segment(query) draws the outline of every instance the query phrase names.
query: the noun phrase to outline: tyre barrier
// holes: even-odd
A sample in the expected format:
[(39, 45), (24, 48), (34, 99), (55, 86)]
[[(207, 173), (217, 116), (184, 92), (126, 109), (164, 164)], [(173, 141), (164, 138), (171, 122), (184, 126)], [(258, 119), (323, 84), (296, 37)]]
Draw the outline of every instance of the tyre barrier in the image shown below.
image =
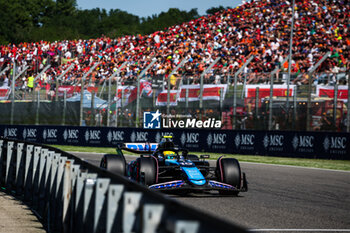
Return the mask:
[(159, 232), (189, 233), (224, 232), (248, 232), (244, 229), (228, 222), (187, 206), (160, 193), (155, 192), (126, 178), (99, 168), (73, 155), (53, 147), (22, 141), (6, 139), (0, 139), (0, 188), (22, 200), (36, 213), (48, 232), (121, 232), (125, 233), (138, 232), (148, 233)]

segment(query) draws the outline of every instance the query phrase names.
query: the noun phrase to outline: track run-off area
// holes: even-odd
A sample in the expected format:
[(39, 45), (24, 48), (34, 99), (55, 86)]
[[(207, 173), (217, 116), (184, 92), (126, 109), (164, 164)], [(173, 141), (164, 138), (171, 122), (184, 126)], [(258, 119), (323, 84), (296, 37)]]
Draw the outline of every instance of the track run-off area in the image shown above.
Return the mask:
[[(250, 163), (241, 162), (241, 168), (247, 175), (249, 191), (245, 193), (240, 193), (238, 197), (226, 196), (219, 195), (217, 192), (213, 192), (200, 194), (190, 194), (186, 196), (171, 195), (170, 197), (188, 205), (218, 217), (242, 226), (253, 232), (350, 232), (350, 172), (299, 167), (262, 164)], [(100, 160), (103, 154), (97, 153), (70, 152), (73, 154), (99, 167)], [(136, 158), (135, 156), (128, 156), (125, 158), (129, 161)]]

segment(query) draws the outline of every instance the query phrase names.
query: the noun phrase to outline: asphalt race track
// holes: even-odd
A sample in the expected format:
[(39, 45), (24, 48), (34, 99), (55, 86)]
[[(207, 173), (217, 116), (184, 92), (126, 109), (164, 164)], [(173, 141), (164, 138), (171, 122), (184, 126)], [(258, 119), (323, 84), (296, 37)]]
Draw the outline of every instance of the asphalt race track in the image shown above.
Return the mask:
[[(298, 232), (350, 232), (350, 172), (303, 168), (287, 166), (279, 166), (249, 163), (241, 163), (242, 170), (246, 172), (250, 190), (246, 193), (242, 193), (237, 197), (233, 197), (221, 196), (215, 192), (202, 194), (195, 194), (184, 197), (178, 196), (172, 196), (179, 201), (252, 230), (262, 232), (289, 232), (293, 231)], [(99, 166), (101, 154), (72, 153), (95, 165)]]

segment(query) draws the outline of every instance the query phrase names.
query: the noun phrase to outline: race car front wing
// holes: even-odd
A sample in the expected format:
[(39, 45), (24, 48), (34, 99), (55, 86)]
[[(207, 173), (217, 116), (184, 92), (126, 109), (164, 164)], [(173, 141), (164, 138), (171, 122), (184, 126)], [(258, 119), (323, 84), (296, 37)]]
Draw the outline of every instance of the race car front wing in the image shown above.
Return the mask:
[(245, 192), (247, 191), (247, 187), (245, 184), (241, 189), (237, 189), (237, 188), (231, 185), (220, 182), (213, 180), (208, 180), (205, 185), (194, 185), (182, 180), (177, 180), (173, 181), (156, 184), (149, 186), (150, 189), (155, 190), (163, 191), (174, 190), (190, 190), (188, 191), (195, 190), (209, 191), (212, 190), (221, 190), (230, 191)]

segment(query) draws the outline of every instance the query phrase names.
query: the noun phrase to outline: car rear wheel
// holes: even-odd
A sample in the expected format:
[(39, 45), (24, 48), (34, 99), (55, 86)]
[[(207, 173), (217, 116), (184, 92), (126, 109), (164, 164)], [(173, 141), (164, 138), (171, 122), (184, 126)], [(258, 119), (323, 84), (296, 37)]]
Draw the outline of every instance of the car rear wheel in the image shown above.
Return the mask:
[(105, 169), (113, 173), (124, 176), (126, 173), (126, 163), (125, 159), (123, 155), (115, 154), (105, 154), (101, 160), (100, 167)]
[(156, 183), (157, 181), (158, 171), (157, 162), (155, 158), (153, 157), (142, 157), (137, 159), (138, 172), (137, 181), (148, 186)]
[[(240, 165), (237, 159), (231, 158), (219, 158), (217, 162), (217, 175), (220, 181), (227, 184), (231, 185), (238, 189), (242, 188), (241, 187), (241, 172)], [(220, 194), (229, 195), (238, 195), (239, 191), (232, 191), (220, 190)]]

